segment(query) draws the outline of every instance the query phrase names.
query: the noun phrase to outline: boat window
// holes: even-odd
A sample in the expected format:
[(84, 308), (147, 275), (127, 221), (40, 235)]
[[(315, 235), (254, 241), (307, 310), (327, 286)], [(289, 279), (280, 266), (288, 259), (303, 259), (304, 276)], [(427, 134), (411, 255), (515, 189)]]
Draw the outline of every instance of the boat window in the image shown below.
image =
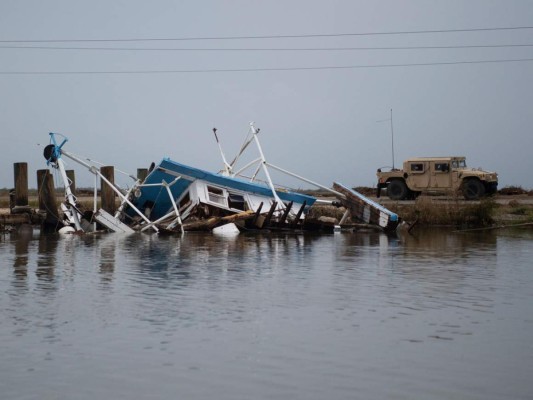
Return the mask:
[(412, 172), (416, 172), (421, 173), (419, 172), (424, 172), (424, 164), (422, 163), (412, 163), (411, 166), (411, 170)]
[(225, 206), (226, 206), (226, 200), (224, 196), (224, 192), (223, 189), (211, 186), (207, 186), (208, 196), (209, 201)]
[(244, 198), (244, 196), (237, 194), (233, 193), (229, 193), (228, 198), (228, 203), (230, 208), (239, 210), (246, 211), (248, 208), (247, 204)]

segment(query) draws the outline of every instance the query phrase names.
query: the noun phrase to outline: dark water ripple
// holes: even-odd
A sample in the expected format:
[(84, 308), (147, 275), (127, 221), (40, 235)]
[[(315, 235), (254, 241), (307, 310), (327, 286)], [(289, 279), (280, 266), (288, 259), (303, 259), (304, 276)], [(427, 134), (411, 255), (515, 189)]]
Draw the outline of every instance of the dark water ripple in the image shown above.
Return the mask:
[(533, 392), (533, 348), (530, 341), (533, 330), (533, 235), (528, 230), (469, 234), (420, 230), (413, 236), (388, 237), (380, 234), (290, 235), (257, 234), (226, 238), (205, 234), (186, 234), (183, 238), (149, 235), (98, 235), (66, 238), (52, 235), (0, 236), (0, 392), (5, 399), (77, 398), (150, 399), (176, 398), (199, 399), (414, 399), (528, 399)]

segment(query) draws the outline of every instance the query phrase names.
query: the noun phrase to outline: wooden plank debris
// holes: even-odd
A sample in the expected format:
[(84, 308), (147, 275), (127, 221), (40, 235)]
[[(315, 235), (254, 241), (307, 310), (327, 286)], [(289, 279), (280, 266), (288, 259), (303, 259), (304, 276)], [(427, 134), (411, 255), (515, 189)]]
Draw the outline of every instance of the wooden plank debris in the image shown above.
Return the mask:
[(335, 182), (333, 185), (333, 189), (344, 196), (338, 196), (339, 200), (344, 207), (349, 210), (352, 216), (363, 223), (376, 225), (380, 227), (386, 232), (392, 232), (396, 229), (400, 221), (398, 215), (392, 212), (381, 205), (366, 197), (352, 189), (346, 187), (339, 183)]

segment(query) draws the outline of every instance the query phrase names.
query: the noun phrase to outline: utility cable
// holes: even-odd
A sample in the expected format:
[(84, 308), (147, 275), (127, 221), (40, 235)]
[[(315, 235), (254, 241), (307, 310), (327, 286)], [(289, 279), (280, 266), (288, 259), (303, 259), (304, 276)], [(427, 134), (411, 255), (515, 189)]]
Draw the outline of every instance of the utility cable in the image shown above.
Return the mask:
[(197, 73), (218, 73), (241, 72), (257, 72), (280, 71), (329, 70), (337, 70), (381, 68), (413, 67), (430, 66), (464, 65), (475, 64), (506, 63), (513, 63), (532, 62), (533, 58), (524, 58), (520, 59), (481, 60), (465, 61), (440, 62), (418, 63), (392, 64), (357, 65), (345, 66), (300, 67), (249, 68), (221, 69), (200, 69), (178, 70), (140, 70), (118, 71), (0, 71), (0, 75), (95, 75), (112, 74), (116, 75), (125, 74), (174, 74)]
[(0, 46), (0, 49), (48, 50), (78, 50), (101, 51), (194, 51), (205, 51), (226, 52), (233, 51), (237, 52), (244, 51), (338, 51), (363, 51), (386, 50), (417, 50), (440, 49), (462, 49), (485, 48), (510, 48), (533, 47), (533, 44), (501, 44), (497, 45), (459, 45), (437, 46), (397, 46), (375, 47), (327, 47), (305, 48), (139, 48), (131, 47), (127, 48), (109, 47), (68, 47), (46, 46)]
[(533, 26), (516, 26), (512, 27), (499, 27), (477, 28), (450, 29), (430, 30), (394, 31), (372, 32), (348, 33), (313, 34), (285, 35), (268, 35), (246, 36), (223, 36), (201, 37), (156, 38), (135, 38), (113, 39), (46, 39), (18, 40), (0, 40), (0, 43), (49, 43), (72, 42), (138, 42), (161, 41), (190, 41), (213, 40), (233, 40), (256, 39), (277, 39), (300, 38), (337, 37), (364, 36), (392, 35), (450, 33), (471, 32), (496, 31), (504, 31), (533, 29)]

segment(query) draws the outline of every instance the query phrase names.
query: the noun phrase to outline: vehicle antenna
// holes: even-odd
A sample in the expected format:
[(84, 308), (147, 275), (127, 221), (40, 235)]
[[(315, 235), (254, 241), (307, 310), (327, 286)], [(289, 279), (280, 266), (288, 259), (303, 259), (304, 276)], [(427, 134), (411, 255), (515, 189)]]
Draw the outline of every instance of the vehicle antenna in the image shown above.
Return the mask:
[(392, 156), (392, 168), (395, 169), (394, 150), (394, 143), (393, 124), (392, 109), (391, 107), (390, 114), (391, 132), (391, 138)]
[(391, 138), (392, 156), (392, 168), (394, 171), (395, 167), (394, 147), (394, 140), (393, 125), (392, 108), (390, 111), (390, 118), (376, 121), (377, 122), (383, 122), (390, 121), (391, 133)]

